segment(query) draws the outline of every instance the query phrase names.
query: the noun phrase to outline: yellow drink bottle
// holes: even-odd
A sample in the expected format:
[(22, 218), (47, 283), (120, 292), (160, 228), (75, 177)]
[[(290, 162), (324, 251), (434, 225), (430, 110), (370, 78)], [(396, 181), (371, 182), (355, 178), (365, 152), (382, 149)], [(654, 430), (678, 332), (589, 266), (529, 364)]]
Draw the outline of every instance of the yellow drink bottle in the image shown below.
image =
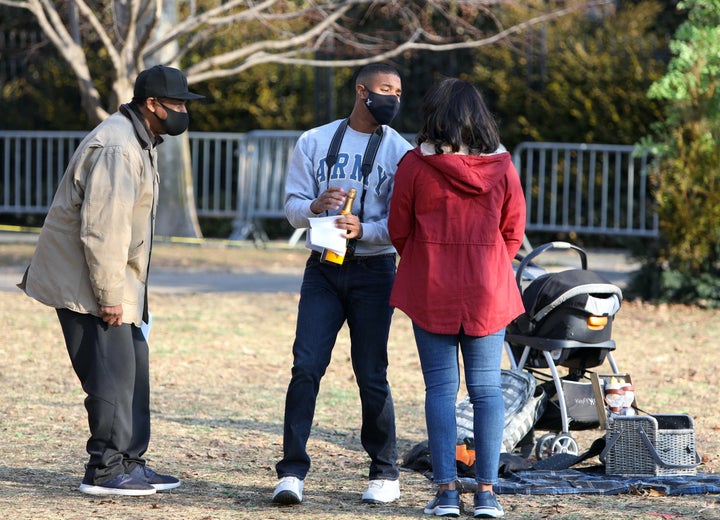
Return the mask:
[[(345, 257), (345, 252), (341, 255), (336, 253), (333, 251), (328, 249), (324, 249), (321, 257), (321, 261), (334, 264), (341, 265), (343, 264)], [(341, 215), (347, 214), (351, 213), (354, 200), (357, 192), (355, 188), (352, 188), (348, 190), (345, 202), (340, 212)]]

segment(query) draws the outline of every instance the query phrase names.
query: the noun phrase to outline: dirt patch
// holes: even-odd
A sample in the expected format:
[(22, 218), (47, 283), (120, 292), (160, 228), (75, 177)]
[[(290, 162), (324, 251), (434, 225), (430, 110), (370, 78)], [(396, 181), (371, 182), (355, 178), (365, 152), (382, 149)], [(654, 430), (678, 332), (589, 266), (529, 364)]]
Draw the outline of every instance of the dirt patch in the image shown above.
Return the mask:
[[(345, 331), (340, 335), (329, 371), (323, 380), (310, 447), (313, 466), (306, 482), (306, 502), (300, 507), (275, 508), (269, 500), (276, 479), (273, 467), (281, 453), (283, 401), (289, 374), (298, 295), (294, 294), (222, 294), (150, 295), (154, 321), (150, 339), (152, 380), (153, 436), (147, 457), (153, 468), (179, 476), (185, 482), (179, 489), (145, 498), (91, 498), (76, 491), (82, 477), (87, 427), (82, 392), (72, 372), (54, 312), (17, 292), (0, 293), (0, 324), (5, 338), (0, 345), (0, 445), (4, 454), (0, 470), (0, 509), (13, 519), (74, 519), (101, 518), (226, 520), (231, 518), (298, 519), (395, 519), (423, 518), (422, 509), (432, 495), (431, 482), (417, 473), (402, 473), (402, 500), (390, 506), (365, 506), (358, 501), (367, 477), (367, 459), (359, 440), (360, 409), (348, 356), (349, 340)], [(624, 302), (615, 323), (616, 359), (622, 371), (631, 372), (640, 407), (651, 413), (688, 413), (695, 418), (697, 445), (705, 463), (700, 471), (715, 472), (720, 468), (720, 419), (716, 366), (720, 328), (720, 312), (680, 306), (661, 306)], [(602, 497), (583, 495), (545, 496), (500, 496), (509, 519), (595, 519), (720, 518), (716, 495), (668, 497), (646, 492), (636, 494)], [(423, 410), (424, 388), (408, 319), (396, 311), (390, 341), (390, 379), (396, 403), (400, 454), (426, 438)], [(303, 250), (165, 245), (154, 248), (155, 265), (197, 269), (301, 269), (306, 255)], [(21, 251), (2, 245), (0, 251), (0, 265), (22, 265), (33, 248)], [(583, 450), (601, 434), (600, 430), (573, 432)], [(471, 496), (463, 495), (466, 506), (471, 506)]]

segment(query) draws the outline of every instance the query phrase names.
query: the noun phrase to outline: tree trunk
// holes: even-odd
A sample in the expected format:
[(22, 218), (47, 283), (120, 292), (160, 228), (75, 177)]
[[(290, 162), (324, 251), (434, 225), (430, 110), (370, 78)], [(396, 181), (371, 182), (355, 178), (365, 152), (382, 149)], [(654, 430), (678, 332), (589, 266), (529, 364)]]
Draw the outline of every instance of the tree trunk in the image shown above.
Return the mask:
[(156, 218), (156, 235), (161, 236), (193, 237), (198, 238), (202, 236), (197, 217), (193, 190), (190, 151), (188, 134), (184, 133), (178, 137), (164, 136), (164, 141), (158, 148), (158, 153), (160, 177), (160, 189), (158, 211)]
[[(193, 192), (192, 173), (189, 140), (187, 132), (175, 137), (164, 135), (164, 141), (158, 148), (158, 154), (160, 177), (160, 188), (159, 203), (155, 231), (156, 235), (198, 238), (202, 236), (197, 216)], [(167, 31), (171, 30), (177, 22), (177, 15), (175, 1), (164, 1), (162, 12), (154, 34), (154, 39), (161, 39)], [(177, 43), (163, 47), (161, 51), (152, 56), (151, 63), (165, 63), (164, 58), (175, 54)]]

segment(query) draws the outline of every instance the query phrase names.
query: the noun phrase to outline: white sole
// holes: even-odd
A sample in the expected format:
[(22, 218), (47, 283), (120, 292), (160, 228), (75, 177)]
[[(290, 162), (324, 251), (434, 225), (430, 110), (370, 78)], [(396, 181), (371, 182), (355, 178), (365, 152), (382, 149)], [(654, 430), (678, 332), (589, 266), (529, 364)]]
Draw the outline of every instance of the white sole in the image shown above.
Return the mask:
[(431, 510), (427, 509), (424, 510), (424, 514), (437, 516), (440, 517), (459, 517), (460, 513), (459, 508), (442, 508), (438, 507)]
[(85, 494), (99, 496), (110, 495), (133, 496), (145, 496), (155, 494), (156, 490), (155, 488), (143, 490), (119, 489), (109, 488), (100, 486), (81, 484), (78, 489)]
[(176, 483), (154, 484), (149, 484), (157, 491), (164, 491), (176, 488), (180, 486), (182, 482), (178, 482)]

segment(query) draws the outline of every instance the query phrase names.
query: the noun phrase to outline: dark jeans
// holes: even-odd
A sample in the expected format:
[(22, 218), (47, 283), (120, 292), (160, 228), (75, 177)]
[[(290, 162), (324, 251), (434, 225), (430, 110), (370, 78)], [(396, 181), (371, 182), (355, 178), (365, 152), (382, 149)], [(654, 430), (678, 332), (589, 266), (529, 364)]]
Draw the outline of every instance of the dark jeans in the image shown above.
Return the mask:
[(86, 483), (100, 484), (130, 470), (137, 464), (144, 464), (142, 457), (148, 447), (150, 435), (149, 378), (149, 362), (148, 345), (140, 329), (131, 324), (124, 324), (119, 327), (111, 327), (95, 316), (77, 313), (66, 309), (56, 309), (73, 368), (87, 396), (85, 400), (90, 432), (87, 448), (90, 458), (86, 468)]
[(314, 253), (307, 261), (302, 284), (293, 353), (292, 377), (286, 394), (283, 449), (284, 457), (276, 466), (278, 477), (293, 476), (304, 479), (310, 468), (310, 460), (306, 447), (312, 425), (320, 381), (327, 369), (338, 332), (347, 320), (351, 341), (351, 360), (360, 395), (362, 411), (361, 443), (371, 459), (369, 478), (394, 480), (398, 478), (394, 406), (387, 378), (387, 343), (393, 309), (388, 304), (395, 273), (395, 261), (394, 256), (355, 258), (341, 266), (323, 264)]

